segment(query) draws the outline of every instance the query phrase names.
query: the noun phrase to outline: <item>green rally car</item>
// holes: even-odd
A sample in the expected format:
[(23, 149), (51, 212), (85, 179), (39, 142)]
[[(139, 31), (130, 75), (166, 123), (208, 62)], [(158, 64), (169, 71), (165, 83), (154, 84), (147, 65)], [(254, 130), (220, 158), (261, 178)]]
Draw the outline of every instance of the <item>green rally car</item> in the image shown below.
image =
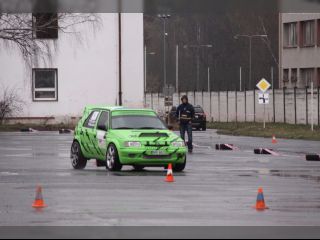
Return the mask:
[(186, 166), (186, 156), (187, 152), (184, 141), (174, 133), (167, 128), (154, 111), (150, 110), (128, 109), (120, 107), (109, 107), (89, 106), (86, 107), (82, 118), (79, 122), (75, 130), (75, 137), (71, 149), (71, 156), (72, 164), (75, 169), (84, 169), (90, 159), (97, 159), (97, 166), (106, 166), (109, 171), (121, 171), (122, 167), (126, 165), (132, 166), (137, 170), (142, 170), (146, 167), (167, 167), (169, 163), (173, 164), (174, 171), (179, 172), (183, 171)]

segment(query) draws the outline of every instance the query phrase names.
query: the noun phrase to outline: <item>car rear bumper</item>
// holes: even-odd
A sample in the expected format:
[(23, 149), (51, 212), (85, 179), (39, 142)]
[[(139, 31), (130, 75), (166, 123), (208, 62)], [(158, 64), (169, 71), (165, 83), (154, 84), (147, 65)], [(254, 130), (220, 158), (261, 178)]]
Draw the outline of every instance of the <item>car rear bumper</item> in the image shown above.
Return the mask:
[(198, 121), (193, 121), (192, 124), (193, 127), (199, 127), (206, 126), (207, 122), (205, 120), (201, 121), (200, 120)]

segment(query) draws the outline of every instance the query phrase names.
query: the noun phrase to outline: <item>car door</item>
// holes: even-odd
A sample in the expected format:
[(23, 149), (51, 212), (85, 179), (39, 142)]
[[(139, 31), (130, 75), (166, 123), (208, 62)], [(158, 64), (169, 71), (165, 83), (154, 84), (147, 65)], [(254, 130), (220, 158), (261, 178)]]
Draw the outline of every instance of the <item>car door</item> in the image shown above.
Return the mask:
[(83, 129), (80, 134), (81, 134), (81, 143), (84, 149), (91, 158), (96, 158), (98, 154), (100, 156), (100, 152), (96, 145), (96, 136), (97, 138), (96, 127), (97, 123), (100, 112), (99, 110), (93, 110), (85, 122), (83, 126)]
[(105, 160), (106, 158), (107, 146), (106, 142), (109, 126), (110, 117), (109, 119), (110, 114), (109, 111), (102, 111), (99, 118), (97, 126), (97, 146), (99, 149), (100, 154), (99, 156), (99, 160)]

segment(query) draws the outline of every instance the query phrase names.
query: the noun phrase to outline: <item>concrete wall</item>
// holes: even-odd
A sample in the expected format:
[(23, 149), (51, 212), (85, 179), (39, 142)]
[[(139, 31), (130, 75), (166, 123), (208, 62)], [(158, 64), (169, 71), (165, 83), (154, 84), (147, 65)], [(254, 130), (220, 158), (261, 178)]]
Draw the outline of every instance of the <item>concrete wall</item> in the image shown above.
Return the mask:
[[(0, 50), (0, 84), (1, 88), (9, 87), (17, 89), (19, 95), (25, 102), (24, 111), (17, 115), (21, 122), (26, 118), (32, 119), (46, 117), (54, 117), (53, 122), (67, 122), (73, 117), (81, 117), (84, 105), (91, 104), (116, 105), (119, 101), (118, 97), (119, 87), (119, 55), (118, 14), (110, 13), (100, 14), (102, 22), (100, 26), (94, 31), (88, 26), (78, 26), (75, 30), (81, 33), (81, 41), (80, 43), (74, 35), (59, 33), (59, 38), (56, 42), (57, 50), (53, 57), (52, 61), (36, 61), (32, 63), (32, 67), (27, 66), (21, 57), (18, 49)], [(123, 101), (125, 105), (143, 106), (143, 14), (122, 14), (122, 61)], [(54, 102), (33, 102), (32, 97), (32, 68), (58, 68), (58, 101)]]
[[(190, 103), (194, 105), (200, 105), (204, 108), (209, 120), (219, 122), (255, 122), (263, 122), (264, 118), (264, 106), (258, 104), (258, 96), (259, 92), (248, 91), (246, 92), (211, 92), (213, 93), (204, 92), (188, 93)], [(284, 90), (280, 90), (270, 91), (270, 104), (265, 106), (265, 114), (267, 122), (271, 122), (297, 124), (311, 124), (312, 119), (311, 108), (312, 110), (311, 90), (306, 91), (306, 89), (288, 89)], [(164, 106), (164, 97), (160, 94), (155, 93), (146, 95), (146, 107), (154, 109), (162, 116), (167, 109)], [(320, 96), (318, 89), (314, 89), (313, 109), (314, 111), (314, 124), (318, 126), (320, 118), (319, 108), (320, 104), (319, 100)], [(180, 98), (178, 94), (174, 94), (174, 106), (178, 105)], [(181, 93), (180, 96), (187, 94), (185, 93)]]

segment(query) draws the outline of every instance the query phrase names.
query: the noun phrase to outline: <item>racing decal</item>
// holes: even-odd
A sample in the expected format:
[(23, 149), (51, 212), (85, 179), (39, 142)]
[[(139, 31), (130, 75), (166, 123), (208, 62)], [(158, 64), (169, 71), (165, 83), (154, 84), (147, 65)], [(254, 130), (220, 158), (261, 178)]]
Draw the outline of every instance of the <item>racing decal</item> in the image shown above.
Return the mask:
[(156, 142), (162, 138), (160, 137), (158, 137), (158, 138), (153, 141)]
[(175, 139), (170, 142), (173, 143), (179, 140), (181, 138), (178, 137), (176, 138)]
[(94, 149), (98, 155), (103, 155), (102, 151), (101, 150), (97, 148), (95, 141), (91, 138), (90, 137), (89, 135), (89, 140), (90, 140), (92, 145)]
[(97, 131), (97, 136), (98, 146), (103, 149), (104, 147), (105, 149), (105, 145), (106, 137), (107, 133), (104, 131)]

